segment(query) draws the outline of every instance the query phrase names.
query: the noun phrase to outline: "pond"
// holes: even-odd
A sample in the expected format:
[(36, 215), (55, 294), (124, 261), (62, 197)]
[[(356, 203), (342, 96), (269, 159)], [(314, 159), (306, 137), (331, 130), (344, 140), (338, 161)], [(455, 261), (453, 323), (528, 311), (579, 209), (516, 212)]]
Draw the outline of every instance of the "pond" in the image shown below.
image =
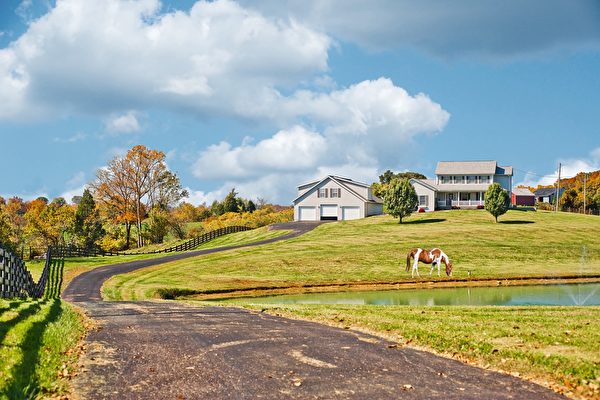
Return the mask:
[(313, 293), (297, 295), (281, 295), (247, 299), (242, 299), (248, 303), (273, 304), (339, 304), (362, 305), (425, 305), (429, 306), (438, 305), (495, 305), (508, 306), (531, 305), (564, 306), (587, 306), (600, 305), (600, 283), (589, 283), (587, 284), (568, 284), (521, 286), (476, 287), (424, 289), (413, 289), (378, 291), (323, 293)]

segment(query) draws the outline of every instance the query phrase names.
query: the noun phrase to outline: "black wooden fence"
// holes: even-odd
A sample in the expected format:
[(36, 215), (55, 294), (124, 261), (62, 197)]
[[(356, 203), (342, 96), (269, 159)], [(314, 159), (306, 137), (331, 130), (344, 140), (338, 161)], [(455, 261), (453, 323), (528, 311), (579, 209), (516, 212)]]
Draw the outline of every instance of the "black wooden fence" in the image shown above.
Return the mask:
[(30, 272), (26, 267), (24, 262), (19, 257), (0, 247), (0, 298), (30, 297), (35, 298), (59, 298), (63, 279), (64, 262), (64, 258), (53, 256), (52, 249), (48, 248), (46, 254), (46, 261), (40, 277), (37, 283), (33, 280)]
[(30, 297), (35, 298), (56, 298), (60, 297), (63, 280), (65, 257), (82, 257), (148, 254), (167, 253), (191, 250), (218, 237), (233, 233), (250, 230), (253, 228), (242, 226), (230, 226), (211, 231), (175, 246), (148, 252), (107, 252), (100, 249), (85, 249), (72, 246), (64, 246), (48, 247), (45, 252), (45, 264), (37, 284), (33, 279), (22, 258), (0, 247), (0, 298)]
[(230, 226), (208, 232), (200, 236), (191, 239), (178, 245), (151, 251), (139, 251), (117, 252), (105, 251), (99, 248), (87, 249), (74, 246), (61, 246), (53, 247), (53, 251), (55, 255), (63, 258), (76, 257), (116, 256), (125, 255), (155, 254), (176, 252), (192, 250), (205, 243), (224, 235), (253, 229), (245, 226)]

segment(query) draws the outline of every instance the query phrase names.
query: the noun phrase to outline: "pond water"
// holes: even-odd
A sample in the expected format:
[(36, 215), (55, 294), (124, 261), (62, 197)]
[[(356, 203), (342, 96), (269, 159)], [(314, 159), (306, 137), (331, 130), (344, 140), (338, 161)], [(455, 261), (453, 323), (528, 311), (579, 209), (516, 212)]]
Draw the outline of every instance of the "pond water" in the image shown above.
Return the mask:
[(587, 284), (577, 284), (518, 286), (421, 289), (415, 289), (361, 292), (313, 293), (298, 295), (283, 295), (246, 299), (247, 303), (274, 304), (342, 304), (365, 305), (496, 305), (510, 306), (527, 305), (587, 306), (600, 305), (600, 283), (591, 283)]

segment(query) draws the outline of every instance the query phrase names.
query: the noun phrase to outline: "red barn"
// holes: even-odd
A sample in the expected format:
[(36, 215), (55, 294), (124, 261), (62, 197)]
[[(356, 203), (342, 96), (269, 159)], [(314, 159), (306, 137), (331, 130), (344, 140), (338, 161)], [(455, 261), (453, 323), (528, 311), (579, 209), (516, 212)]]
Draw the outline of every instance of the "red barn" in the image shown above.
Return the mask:
[(513, 188), (512, 193), (511, 200), (511, 204), (517, 206), (535, 206), (535, 195), (529, 190), (525, 188)]

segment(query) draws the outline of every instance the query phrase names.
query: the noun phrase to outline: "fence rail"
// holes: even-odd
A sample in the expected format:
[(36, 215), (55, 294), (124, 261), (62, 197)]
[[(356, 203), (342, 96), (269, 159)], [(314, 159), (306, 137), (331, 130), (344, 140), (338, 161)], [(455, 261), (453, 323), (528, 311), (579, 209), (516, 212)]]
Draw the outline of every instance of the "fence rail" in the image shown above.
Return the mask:
[(101, 249), (87, 249), (74, 246), (59, 246), (53, 248), (54, 254), (61, 257), (85, 257), (108, 256), (135, 255), (178, 252), (192, 250), (203, 244), (222, 236), (253, 229), (245, 226), (230, 226), (208, 232), (204, 234), (188, 240), (178, 245), (151, 251), (136, 251), (120, 252), (104, 251)]
[(30, 272), (26, 267), (22, 259), (8, 251), (0, 247), (0, 298), (8, 298), (25, 297), (40, 298), (45, 296), (47, 298), (59, 298), (63, 279), (64, 262), (64, 258), (54, 257), (52, 253), (52, 249), (48, 248), (46, 252), (46, 261), (40, 277), (37, 283), (34, 281)]

